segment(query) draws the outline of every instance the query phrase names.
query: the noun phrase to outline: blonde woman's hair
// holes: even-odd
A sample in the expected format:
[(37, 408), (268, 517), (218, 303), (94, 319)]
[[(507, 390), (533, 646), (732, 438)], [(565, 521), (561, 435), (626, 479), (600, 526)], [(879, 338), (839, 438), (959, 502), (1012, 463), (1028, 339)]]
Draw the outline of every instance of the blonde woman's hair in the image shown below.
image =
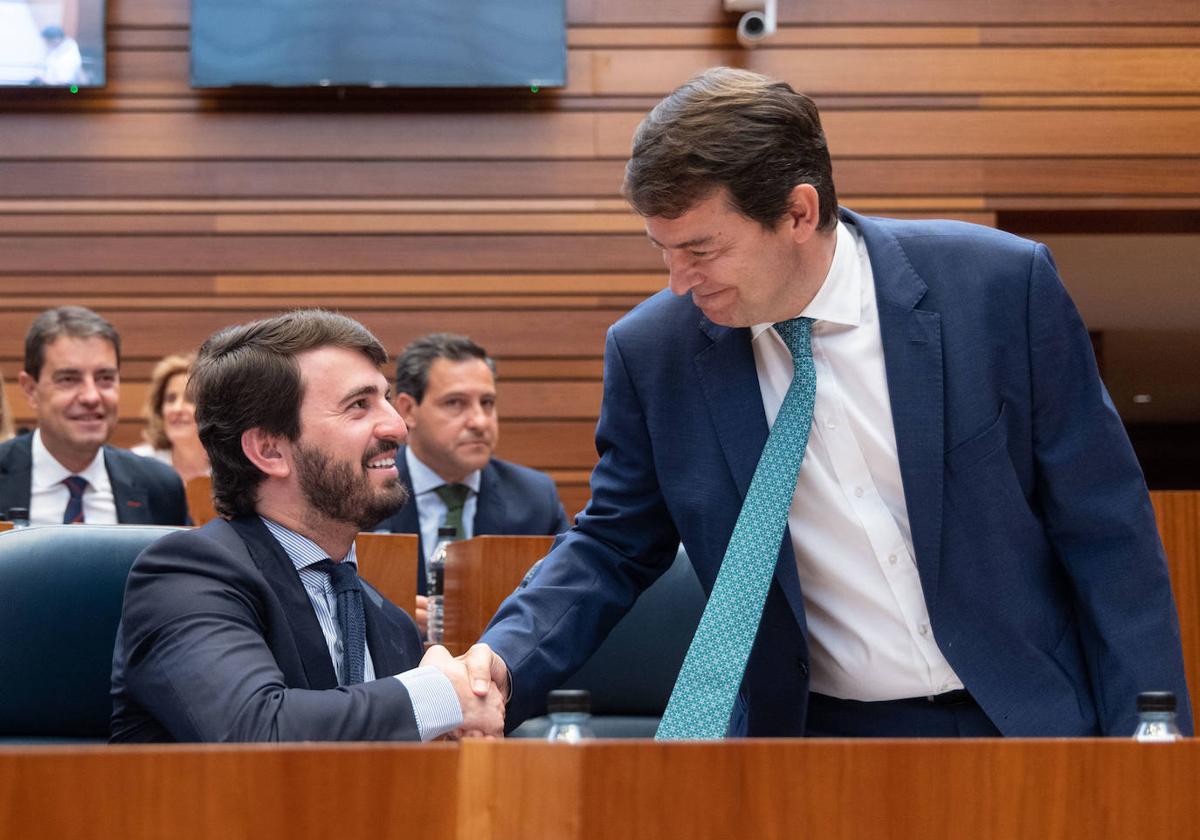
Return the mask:
[(150, 386), (143, 409), (143, 416), (146, 421), (146, 427), (143, 433), (145, 439), (154, 449), (171, 449), (171, 443), (166, 434), (162, 408), (167, 384), (172, 377), (180, 373), (189, 373), (194, 360), (194, 355), (175, 355), (166, 356), (158, 362), (152, 372)]

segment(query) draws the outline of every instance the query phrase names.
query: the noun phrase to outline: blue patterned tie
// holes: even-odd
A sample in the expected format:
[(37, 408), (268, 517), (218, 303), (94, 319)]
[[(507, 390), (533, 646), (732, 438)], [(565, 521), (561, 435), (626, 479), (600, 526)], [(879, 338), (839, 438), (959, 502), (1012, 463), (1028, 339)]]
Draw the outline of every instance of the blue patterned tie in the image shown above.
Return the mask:
[(365, 640), (365, 621), (361, 585), (354, 565), (346, 562), (336, 563), (328, 559), (313, 563), (312, 567), (329, 574), (337, 601), (338, 620), (343, 646), (343, 676), (345, 685), (355, 685), (364, 682)]
[(83, 494), (89, 483), (86, 479), (75, 474), (63, 479), (62, 483), (67, 486), (70, 496), (64, 511), (63, 524), (84, 523)]
[(723, 738), (758, 628), (778, 557), (797, 478), (812, 424), (816, 376), (811, 350), (811, 318), (800, 317), (774, 325), (793, 356), (794, 375), (766, 441), (701, 620), (684, 661), (655, 738), (662, 740)]

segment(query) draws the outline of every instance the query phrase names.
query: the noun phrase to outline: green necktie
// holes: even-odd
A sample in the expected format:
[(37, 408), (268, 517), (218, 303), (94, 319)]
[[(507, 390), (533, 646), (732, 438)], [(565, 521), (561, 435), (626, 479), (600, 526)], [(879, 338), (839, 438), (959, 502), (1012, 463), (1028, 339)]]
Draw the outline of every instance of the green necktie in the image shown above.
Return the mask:
[(794, 374), (763, 449), (711, 593), (670, 698), (655, 738), (662, 740), (695, 739), (719, 739), (725, 736), (734, 702), (761, 619), (762, 611), (777, 562), (798, 473), (811, 429), (817, 377), (811, 351), (811, 319), (802, 317), (774, 324), (793, 356)]
[(465, 538), (465, 533), (463, 529), (463, 514), (465, 502), (471, 489), (464, 484), (445, 484), (438, 487), (434, 491), (445, 505), (447, 509), (443, 527), (455, 529), (455, 540)]

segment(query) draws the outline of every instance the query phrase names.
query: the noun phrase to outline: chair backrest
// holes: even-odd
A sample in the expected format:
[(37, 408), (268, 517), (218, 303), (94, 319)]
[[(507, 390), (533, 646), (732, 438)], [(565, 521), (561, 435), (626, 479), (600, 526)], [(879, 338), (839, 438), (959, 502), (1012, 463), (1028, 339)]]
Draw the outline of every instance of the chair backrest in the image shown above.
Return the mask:
[(186, 482), (185, 491), (189, 514), (193, 525), (199, 527), (218, 517), (212, 495), (212, 482), (210, 476), (203, 475), (194, 477)]
[[(643, 593), (588, 661), (562, 687), (589, 689), (592, 702), (592, 727), (598, 737), (653, 737), (706, 602), (706, 597), (682, 545), (671, 567)], [(538, 717), (525, 722), (512, 733), (518, 737), (541, 737), (548, 729), (548, 718)]]
[(111, 714), (110, 681), (113, 646), (121, 613), (126, 580), (133, 561), (144, 548), (175, 528), (152, 526), (78, 524), (17, 529), (0, 534), (0, 730), (0, 741), (107, 739)]

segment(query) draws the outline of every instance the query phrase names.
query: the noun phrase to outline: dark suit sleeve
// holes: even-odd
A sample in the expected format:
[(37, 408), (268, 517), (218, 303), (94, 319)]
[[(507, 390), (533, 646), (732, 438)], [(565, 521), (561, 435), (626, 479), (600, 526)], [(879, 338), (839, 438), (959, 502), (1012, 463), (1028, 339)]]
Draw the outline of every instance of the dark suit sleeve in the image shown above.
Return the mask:
[(226, 548), (202, 533), (184, 532), (161, 539), (136, 561), (128, 582), (118, 648), (124, 651), (123, 682), (129, 699), (152, 715), (177, 741), (218, 742), (325, 740), (417, 739), (419, 735), (408, 693), (399, 680), (389, 677), (353, 687), (318, 690), (289, 688), (271, 645), (287, 645), (291, 637), (286, 621), (253, 567), (236, 564)]
[(1047, 249), (1039, 245), (1033, 259), (1028, 305), (1033, 406), (1033, 442), (1038, 474), (1037, 492), (1045, 528), (1072, 583), (1093, 695), (1097, 701), (1102, 732), (1107, 735), (1128, 735), (1136, 726), (1136, 693), (1148, 690), (1173, 690), (1178, 698), (1181, 727), (1190, 732), (1191, 723), (1177, 618), (1165, 558), (1142, 474), (1116, 410), (1099, 378), (1087, 331), (1062, 285)]
[(506, 713), (507, 725), (514, 725), (539, 710), (546, 694), (582, 665), (641, 592), (669, 566), (680, 542), (661, 494), (643, 410), (614, 333), (610, 329), (605, 352), (604, 395), (596, 435), (599, 459), (591, 481), (592, 498), (572, 529), (561, 535), (535, 573), (502, 605), (482, 639), (501, 655), (513, 674), (513, 694)]
[(187, 506), (186, 495), (183, 483), (179, 476), (172, 471), (172, 475), (162, 477), (159, 487), (154, 490), (153, 503), (155, 510), (155, 524), (168, 525), (193, 525)]

